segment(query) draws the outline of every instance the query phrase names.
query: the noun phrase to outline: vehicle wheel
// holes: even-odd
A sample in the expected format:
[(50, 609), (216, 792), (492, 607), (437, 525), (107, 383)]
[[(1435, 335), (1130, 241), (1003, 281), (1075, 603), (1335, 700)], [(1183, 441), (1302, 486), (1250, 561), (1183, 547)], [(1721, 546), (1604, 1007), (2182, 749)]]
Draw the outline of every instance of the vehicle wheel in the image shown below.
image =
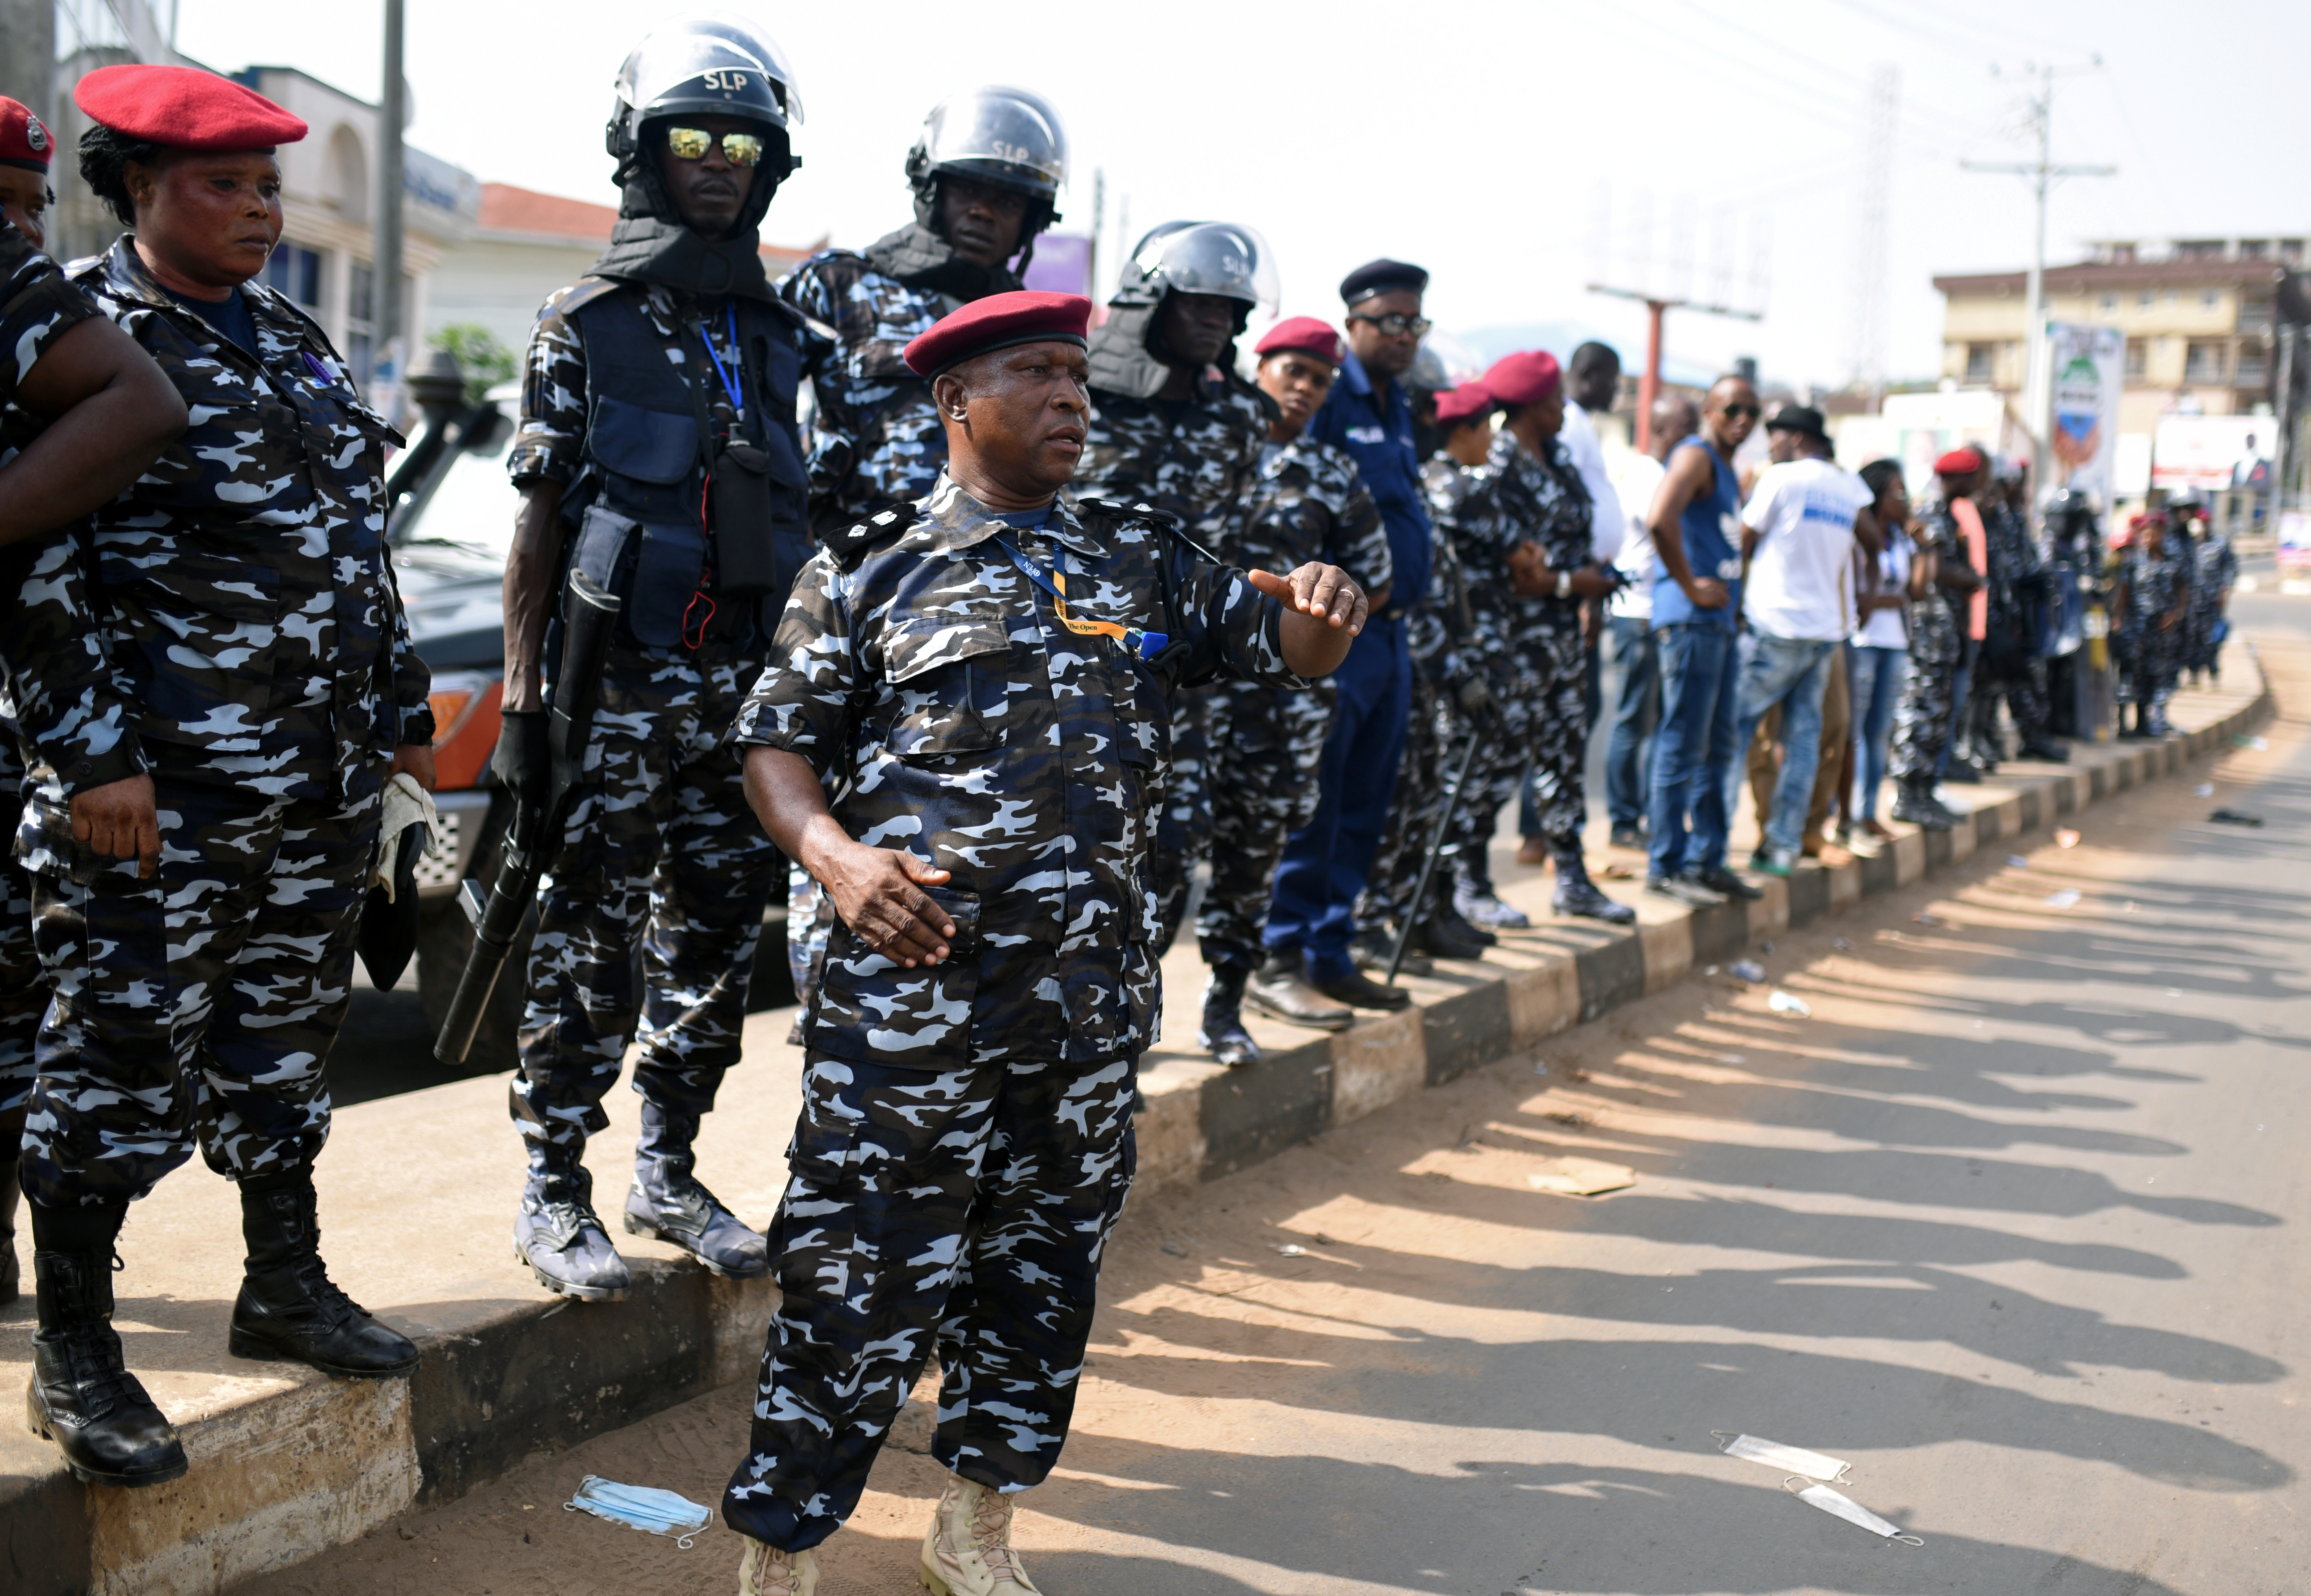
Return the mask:
[[(417, 953), (419, 992), (430, 1039), (437, 1036), (452, 1001), (473, 945), (473, 927), (453, 896), (427, 903), (421, 911)], [(524, 1006), (528, 959), (536, 919), (533, 909), (515, 939), (484, 1014), (465, 1067), (475, 1074), (513, 1069), (518, 1062), (518, 1034)], [(498, 842), (503, 825), (496, 805), (484, 823), (490, 832), (476, 850), (472, 875), (485, 888), (494, 881), (500, 857)]]

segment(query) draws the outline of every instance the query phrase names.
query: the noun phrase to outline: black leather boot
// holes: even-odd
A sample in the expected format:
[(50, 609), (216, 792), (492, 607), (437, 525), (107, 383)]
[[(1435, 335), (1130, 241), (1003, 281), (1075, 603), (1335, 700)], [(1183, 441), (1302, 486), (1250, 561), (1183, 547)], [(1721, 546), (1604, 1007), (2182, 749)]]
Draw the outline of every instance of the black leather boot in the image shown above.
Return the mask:
[(1558, 880), (1551, 905), (1557, 914), (1590, 918), (1612, 925), (1632, 924), (1636, 920), (1635, 911), (1609, 898), (1595, 886), (1588, 875), (1578, 842), (1552, 846)]
[(20, 1165), (15, 1155), (0, 1162), (0, 1306), (14, 1302), (21, 1295), (21, 1266), (14, 1248), (15, 1217), (21, 1199)]
[(667, 1242), (686, 1252), (712, 1273), (725, 1278), (751, 1278), (768, 1273), (771, 1267), (765, 1236), (745, 1225), (695, 1178), (694, 1140), (700, 1120), (645, 1099), (641, 1112), (642, 1132), (637, 1147), (634, 1179), (623, 1217), (625, 1232)]
[(35, 1435), (56, 1443), (74, 1475), (85, 1481), (133, 1487), (161, 1483), (183, 1477), (189, 1466), (176, 1431), (124, 1364), (120, 1342), (111, 1325), (113, 1244), (126, 1214), (126, 1202), (54, 1209), (36, 1202), (28, 1205), (33, 1234), (38, 1327), (33, 1340), (33, 1374), (27, 1393), (27, 1424)]
[(1259, 1063), (1262, 1052), (1243, 1024), (1241, 1010), (1245, 989), (1251, 972), (1251, 963), (1247, 959), (1225, 959), (1213, 964), (1204, 997), (1199, 1043), (1226, 1067), (1236, 1068)]
[(310, 1169), (291, 1173), (244, 1179), (240, 1185), (245, 1240), (249, 1250), (245, 1278), (232, 1311), (228, 1347), (233, 1356), (301, 1361), (331, 1374), (351, 1377), (379, 1377), (406, 1374), (416, 1367), (421, 1356), (413, 1342), (374, 1319), (329, 1279), (318, 1252), (317, 1199)]

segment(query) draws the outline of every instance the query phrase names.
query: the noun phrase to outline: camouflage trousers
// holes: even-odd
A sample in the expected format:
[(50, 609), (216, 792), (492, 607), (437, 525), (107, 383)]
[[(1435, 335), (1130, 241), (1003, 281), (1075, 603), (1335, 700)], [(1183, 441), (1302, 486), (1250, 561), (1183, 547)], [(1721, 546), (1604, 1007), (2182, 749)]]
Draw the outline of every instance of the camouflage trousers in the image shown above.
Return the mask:
[(1932, 784), (1952, 731), (1953, 702), (1959, 661), (1958, 655), (1937, 657), (1934, 651), (1922, 651), (1914, 643), (1908, 656), (1901, 694), (1897, 706), (1888, 770), (1897, 782)]
[(2116, 702), (2121, 704), (2156, 704), (2175, 690), (2180, 673), (2179, 627), (2161, 632), (2153, 622), (2133, 624), (2132, 636), (2123, 641), (2131, 645), (2123, 653), (2116, 676)]
[[(48, 992), (34, 945), (31, 877), (12, 853), (0, 859), (0, 1165), (15, 1158), (35, 1080), (35, 1042)], [(0, 795), (22, 793), (25, 771), (11, 725), (0, 717)]]
[[(710, 1111), (725, 1070), (737, 1060), (762, 916), (782, 862), (744, 800), (741, 756), (727, 736), (760, 661), (672, 658), (622, 645), (612, 653), (585, 762), (586, 788), (541, 885), (510, 1110), (526, 1138), (571, 1147), (608, 1123), (601, 1106), (640, 1024), (634, 1090), (659, 1105), (693, 1118)], [(643, 991), (637, 992), (632, 954), (640, 941)]]
[(1148, 864), (1148, 888), (1156, 902), (1161, 929), (1157, 955), (1169, 949), (1184, 919), (1194, 863), (1204, 857), (1211, 842), (1212, 815), (1207, 771), (1209, 688), (1191, 688), (1173, 698), (1169, 764), (1152, 784), (1156, 817), (1155, 845)]
[(139, 1198), (188, 1157), (196, 1134), (209, 1167), (236, 1181), (309, 1167), (326, 1141), (330, 1119), (323, 1065), (347, 1010), (357, 918), (378, 845), (379, 797), (283, 798), (220, 783), (190, 755), (159, 747), (154, 781), (162, 850), (154, 879), (139, 880), (136, 861), (96, 858), (73, 841), (67, 807), (38, 797), (25, 808), (17, 849), (32, 878), (33, 940), (54, 997), (39, 1025), (36, 1083), (22, 1138), (25, 1191), (47, 1205)]
[(1209, 799), (1210, 882), (1196, 922), (1200, 950), (1207, 964), (1258, 961), (1277, 868), (1289, 832), (1309, 824), (1317, 805), (1319, 769), (1338, 692), (1328, 681), (1307, 690), (1281, 689), (1244, 682), (1225, 682), (1208, 690), (1205, 700), (1208, 737), (1205, 765)]
[(1015, 1062), (933, 1072), (810, 1055), (806, 1063), (803, 1109), (789, 1154), (790, 1177), (772, 1235), (781, 1299), (767, 1336), (748, 1455), (733, 1474), (721, 1509), (731, 1529), (792, 1551), (824, 1542), (854, 1510), (881, 1443), (934, 1348), (943, 1374), (933, 1457), (950, 1471), (1010, 1492), (1038, 1485), (1059, 1461), (1094, 1314), (1102, 1253), (1133, 1178), (1134, 1060), (1092, 1066)]
[(1469, 880), (1489, 884), (1488, 850), (1503, 806), (1517, 798), (1529, 768), (1535, 776), (1533, 795), (1544, 836), (1553, 846), (1577, 845), (1585, 813), (1583, 773), (1588, 727), (1584, 698), (1587, 658), (1579, 632), (1571, 626), (1521, 639), (1514, 657), (1515, 676), (1510, 690), (1498, 695), (1499, 735), (1483, 739), (1470, 777), (1468, 801), (1456, 807), (1452, 826), (1459, 868)]
[[(1433, 678), (1430, 667), (1416, 663), (1404, 751), (1385, 831), (1355, 916), (1359, 931), (1381, 930), (1402, 923), (1410, 911), (1426, 852), (1449, 798), (1451, 780), (1468, 732), (1452, 706), (1451, 686)], [(1428, 895), (1432, 905), (1439, 894), (1437, 883), (1450, 879), (1451, 859), (1447, 857), (1432, 880)]]
[(1985, 655), (1976, 665), (1970, 679), (1964, 746), (1967, 752), (1984, 752), (1993, 760), (2006, 757), (1998, 726), (1998, 707), (2003, 702), (2018, 735), (2028, 741), (2045, 738), (2051, 716), (2045, 660), (2035, 658), (2023, 661), (2019, 668), (2001, 672), (1991, 666)]

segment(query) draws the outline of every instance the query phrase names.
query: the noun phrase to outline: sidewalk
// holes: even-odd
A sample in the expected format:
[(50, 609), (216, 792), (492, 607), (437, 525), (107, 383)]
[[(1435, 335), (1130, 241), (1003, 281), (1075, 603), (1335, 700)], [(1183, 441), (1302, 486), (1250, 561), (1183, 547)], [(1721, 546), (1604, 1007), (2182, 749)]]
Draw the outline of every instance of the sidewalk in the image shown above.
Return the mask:
[[(222, 1350), (241, 1252), (234, 1194), (196, 1162), (135, 1209), (121, 1243), (120, 1324), (131, 1365), (183, 1429), (194, 1468), (185, 1481), (134, 1493), (82, 1487), (20, 1425), (0, 1422), (0, 1588), (11, 1592), (214, 1592), (365, 1533), (416, 1502), (451, 1499), (542, 1448), (565, 1444), (748, 1374), (757, 1358), (772, 1293), (766, 1283), (715, 1282), (659, 1244), (618, 1235), (638, 1278), (627, 1303), (580, 1307), (547, 1295), (512, 1258), (509, 1234), (521, 1174), (501, 1077), (482, 1077), (346, 1109), (318, 1168), (325, 1250), (339, 1283), (422, 1343), (428, 1361), (409, 1381), (343, 1383), (294, 1365), (241, 1363)], [(1148, 1106), (1139, 1123), (1141, 1190), (1222, 1174), (1674, 982), (1696, 965), (1727, 961), (1746, 943), (1905, 884), (2220, 746), (2269, 711), (2257, 670), (2235, 646), (2229, 681), (2254, 690), (2182, 695), (2175, 717), (2191, 731), (2161, 744), (2077, 748), (2069, 766), (2012, 766), (1983, 788), (1949, 789), (1972, 823), (1932, 839), (1903, 826), (1896, 844), (1836, 871), (1809, 866), (1757, 903), (1691, 913), (1611, 882), (1608, 889), (1639, 906), (1640, 926), (1627, 932), (1547, 918), (1548, 875), (1496, 859), (1502, 894), (1537, 919), (1479, 964), (1449, 964), (1408, 983), (1418, 1007), (1329, 1036), (1251, 1022), (1270, 1059), (1253, 1070), (1224, 1071), (1192, 1049), (1200, 964), (1191, 946), (1169, 956), (1169, 1022), (1142, 1075)], [(798, 1108), (798, 1052), (785, 1044), (786, 1013), (750, 1018), (745, 1052), (702, 1137), (702, 1168), (724, 1199), (749, 1218), (767, 1219), (785, 1178), (781, 1153)], [(616, 1212), (635, 1127), (632, 1095), (618, 1091), (593, 1161), (601, 1208)], [(27, 1378), (30, 1300), (0, 1313), (0, 1391)]]

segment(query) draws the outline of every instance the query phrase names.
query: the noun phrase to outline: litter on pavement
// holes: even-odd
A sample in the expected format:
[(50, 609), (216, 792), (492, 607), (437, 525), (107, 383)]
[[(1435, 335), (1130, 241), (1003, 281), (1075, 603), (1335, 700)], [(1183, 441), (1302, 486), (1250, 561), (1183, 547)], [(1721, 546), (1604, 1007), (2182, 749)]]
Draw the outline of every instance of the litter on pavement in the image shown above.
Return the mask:
[(2234, 746), (2238, 747), (2254, 749), (2259, 751), (2267, 750), (2269, 745), (2266, 737), (2259, 736), (2246, 736), (2235, 734), (2231, 739)]
[[(1826, 1485), (1816, 1484), (1796, 1491), (1798, 1498), (1825, 1512), (1881, 1537), (1914, 1546), (1923, 1546), (1923, 1538), (1903, 1532), (1895, 1525)], [(1783, 1486), (1787, 1490), (1794, 1481), (1784, 1478)]]
[[(1719, 1448), (1725, 1455), (1759, 1462), (1789, 1473), (1803, 1475), (1820, 1481), (1841, 1482), (1852, 1465), (1847, 1461), (1818, 1452), (1740, 1433)], [(1727, 1433), (1712, 1430), (1711, 1436), (1723, 1441)]]
[(2081, 894), (2076, 889), (2065, 888), (2050, 894), (2045, 901), (2046, 906), (2056, 909), (2067, 909), (2074, 906), (2081, 901)]
[(2265, 824), (2263, 817), (2226, 808), (2218, 808), (2209, 815), (2210, 822), (2250, 827), (2261, 827)]
[(2192, 793), (2195, 797), (2202, 798), (2212, 796), (2215, 789), (2213, 783), (2210, 782), (2202, 782), (2194, 787)]
[(1802, 1017), (1811, 1016), (1810, 1007), (1801, 999), (1783, 990), (1776, 990), (1771, 993), (1768, 1001), (1769, 1010), (1775, 1013), (1786, 1014)]
[(672, 1491), (619, 1483), (591, 1475), (584, 1478), (572, 1499), (563, 1504), (565, 1511), (580, 1511), (657, 1535), (674, 1537), (681, 1548), (689, 1550), (695, 1534), (711, 1522), (711, 1511)]
[(1280, 1255), (1288, 1258), (1304, 1257), (1305, 1250), (1302, 1245), (1295, 1243), (1278, 1244), (1275, 1249)]
[(1766, 977), (1765, 968), (1759, 964), (1751, 960), (1740, 960), (1731, 965), (1731, 973), (1745, 982), (1753, 983), (1762, 982)]
[(1591, 1196), (1635, 1185), (1635, 1172), (1627, 1166), (1574, 1157), (1549, 1159), (1546, 1170), (1527, 1174), (1528, 1182), (1535, 1190), (1566, 1195)]
[(2055, 840), (2059, 847), (2065, 849), (2076, 848), (2081, 840), (2081, 833), (2075, 829), (2068, 828), (2058, 828), (2054, 834)]
[(1931, 928), (1941, 927), (1947, 923), (1939, 917), (1926, 911), (1919, 911), (1913, 913), (1914, 923)]
[(2017, 854), (2008, 856), (2007, 863), (2010, 868), (2027, 868), (2029, 862), (2026, 857)]

